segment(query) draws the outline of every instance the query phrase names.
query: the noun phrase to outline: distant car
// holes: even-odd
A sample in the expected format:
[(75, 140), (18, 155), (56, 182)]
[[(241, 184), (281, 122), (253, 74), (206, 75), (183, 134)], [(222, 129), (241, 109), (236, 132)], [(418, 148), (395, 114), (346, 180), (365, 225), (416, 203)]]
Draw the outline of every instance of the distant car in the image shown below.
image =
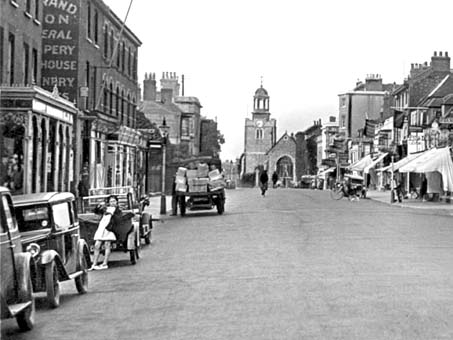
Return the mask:
[(24, 250), (26, 249), (35, 258), (33, 270), (33, 287), (35, 292), (46, 291), (49, 305), (54, 308), (60, 305), (60, 289), (59, 282), (74, 279), (77, 291), (82, 295), (88, 291), (88, 269), (91, 265), (90, 253), (86, 241), (80, 238), (79, 225), (76, 210), (74, 194), (67, 192), (50, 192), (46, 193), (38, 193), (14, 196), (13, 201)]
[(21, 239), (15, 218), (12, 199), (8, 189), (0, 186), (0, 235), (1, 261), (1, 319), (3, 319), (15, 317), (21, 330), (28, 330), (32, 329), (34, 325), (35, 307), (34, 299), (32, 293), (32, 283), (31, 266), (33, 259), (30, 253), (22, 251)]

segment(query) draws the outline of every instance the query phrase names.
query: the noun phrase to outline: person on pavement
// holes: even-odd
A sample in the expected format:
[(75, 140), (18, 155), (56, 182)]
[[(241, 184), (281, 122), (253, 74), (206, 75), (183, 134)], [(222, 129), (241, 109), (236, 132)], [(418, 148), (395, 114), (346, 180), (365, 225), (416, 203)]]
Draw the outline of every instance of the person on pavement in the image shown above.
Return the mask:
[(275, 170), (272, 176), (273, 188), (276, 188), (277, 187), (278, 175), (276, 171)]
[(264, 198), (266, 192), (268, 188), (268, 181), (269, 179), (267, 174), (267, 170), (263, 170), (263, 171), (261, 174), (259, 179), (260, 183), (261, 194)]
[[(90, 270), (99, 270), (108, 269), (108, 262), (111, 252), (111, 242), (116, 240), (116, 236), (111, 230), (114, 224), (118, 224), (121, 219), (122, 213), (119, 207), (118, 203), (118, 197), (114, 195), (110, 195), (107, 199), (107, 203), (108, 205), (105, 209), (94, 236), (95, 244), (94, 249), (94, 253), (93, 264)], [(100, 255), (101, 246), (104, 242), (105, 252), (103, 262), (101, 265), (97, 265)]]

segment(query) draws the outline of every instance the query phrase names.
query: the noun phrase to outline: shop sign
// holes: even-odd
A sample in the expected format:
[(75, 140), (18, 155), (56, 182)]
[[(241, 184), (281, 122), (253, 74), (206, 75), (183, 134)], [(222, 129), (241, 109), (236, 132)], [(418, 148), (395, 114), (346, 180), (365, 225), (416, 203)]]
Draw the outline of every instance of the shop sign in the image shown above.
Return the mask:
[(446, 124), (453, 124), (453, 117), (448, 117), (444, 118), (439, 118), (439, 123)]
[(56, 0), (52, 1), (43, 1), (44, 10), (42, 36), (42, 87), (52, 93), (56, 85), (60, 96), (72, 102), (77, 101), (78, 89), (77, 85), (78, 67), (78, 37), (79, 7), (80, 1), (74, 0)]

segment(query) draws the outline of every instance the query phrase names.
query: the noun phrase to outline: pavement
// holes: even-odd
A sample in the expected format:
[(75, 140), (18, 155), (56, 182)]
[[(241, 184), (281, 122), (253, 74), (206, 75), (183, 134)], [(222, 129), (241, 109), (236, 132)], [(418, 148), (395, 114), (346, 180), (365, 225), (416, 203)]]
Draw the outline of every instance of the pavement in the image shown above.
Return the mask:
[[(151, 194), (149, 199), (150, 203), (150, 205), (144, 210), (148, 213), (151, 214), (153, 218), (159, 219), (164, 217), (165, 216), (161, 216), (160, 212), (161, 208), (161, 198), (160, 194)], [(171, 212), (171, 196), (167, 195), (166, 198), (166, 212), (167, 212), (166, 216), (169, 216)]]
[(429, 201), (421, 201), (423, 200), (413, 198), (403, 199), (402, 202), (397, 202), (391, 203), (390, 191), (369, 190), (367, 193), (367, 198), (394, 206), (398, 206), (402, 208), (421, 209), (425, 209), (429, 210), (440, 211), (449, 215), (453, 215), (453, 199), (448, 202), (444, 199), (437, 202)]

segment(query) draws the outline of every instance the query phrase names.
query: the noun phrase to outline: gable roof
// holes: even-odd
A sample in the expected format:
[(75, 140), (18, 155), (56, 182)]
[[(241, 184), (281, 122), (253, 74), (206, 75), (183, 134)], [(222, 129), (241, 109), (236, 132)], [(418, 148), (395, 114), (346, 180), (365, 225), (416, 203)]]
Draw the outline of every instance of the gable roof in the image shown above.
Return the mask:
[(273, 149), (283, 141), (285, 136), (289, 138), (286, 140), (292, 140), (295, 145), (296, 143), (296, 139), (292, 136), (287, 134), (289, 133), (285, 132), (280, 138), (274, 145), (274, 146), (265, 153), (268, 154), (273, 150)]

